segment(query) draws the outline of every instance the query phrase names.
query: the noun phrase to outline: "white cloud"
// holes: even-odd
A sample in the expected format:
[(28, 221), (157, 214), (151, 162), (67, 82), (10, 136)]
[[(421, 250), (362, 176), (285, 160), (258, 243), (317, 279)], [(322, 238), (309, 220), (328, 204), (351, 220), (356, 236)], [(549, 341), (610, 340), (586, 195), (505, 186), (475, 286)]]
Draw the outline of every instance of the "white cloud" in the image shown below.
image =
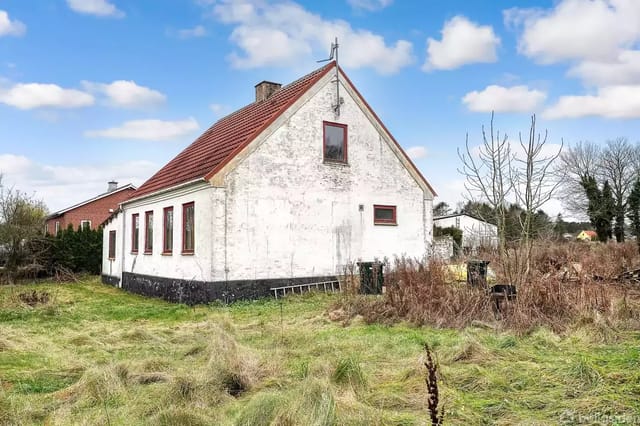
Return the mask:
[(350, 5), (355, 9), (359, 9), (363, 10), (372, 11), (380, 10), (389, 6), (393, 3), (393, 0), (347, 0)]
[(405, 151), (409, 157), (413, 160), (421, 159), (426, 157), (427, 155), (427, 149), (423, 146), (414, 146), (406, 149)]
[(589, 116), (599, 116), (607, 118), (640, 118), (640, 85), (622, 85), (599, 88), (596, 94), (572, 96), (563, 96), (559, 98), (556, 104), (548, 108), (544, 112), (544, 116), (551, 119), (568, 118), (575, 118)]
[(445, 23), (441, 32), (443, 38), (439, 41), (432, 38), (427, 39), (427, 58), (422, 70), (444, 69), (448, 70), (457, 68), (466, 64), (475, 63), (488, 63), (497, 61), (496, 49), (500, 42), (500, 38), (496, 36), (492, 27), (479, 25), (470, 21), (465, 16), (456, 16)]
[(221, 116), (228, 110), (228, 106), (222, 104), (218, 104), (214, 103), (209, 105), (210, 110), (217, 116)]
[(107, 0), (67, 0), (67, 4), (73, 11), (84, 14), (88, 14), (103, 17), (111, 17), (120, 18), (126, 15), (114, 5)]
[(24, 110), (47, 107), (56, 108), (76, 108), (89, 106), (94, 103), (94, 99), (92, 95), (76, 89), (66, 89), (54, 84), (30, 83), (20, 83), (7, 88), (0, 88), (0, 102), (13, 107)]
[(26, 32), (26, 25), (18, 20), (11, 20), (7, 12), (3, 10), (0, 10), (0, 37), (5, 36), (23, 36)]
[(620, 52), (615, 60), (607, 61), (583, 61), (573, 66), (568, 73), (571, 76), (575, 76), (581, 78), (586, 84), (598, 86), (634, 84), (640, 84), (640, 51), (632, 50), (625, 50)]
[(615, 58), (621, 48), (629, 47), (638, 42), (640, 35), (640, 3), (636, 0), (561, 0), (551, 9), (510, 9), (503, 12), (506, 25), (522, 29), (518, 47), (521, 53), (542, 63), (553, 63), (566, 60), (610, 60)]
[(65, 208), (91, 198), (106, 191), (108, 181), (114, 179), (122, 185), (129, 183), (139, 186), (158, 169), (156, 165), (148, 161), (130, 161), (113, 164), (88, 164), (77, 166), (63, 166), (38, 163), (22, 155), (8, 154), (0, 154), (0, 172), (3, 176), (3, 184), (7, 185), (43, 200), (52, 212)]
[(207, 33), (206, 29), (202, 25), (198, 25), (192, 28), (182, 29), (177, 31), (178, 38), (183, 39), (196, 38), (200, 37), (204, 37)]
[(239, 48), (228, 57), (233, 66), (239, 68), (252, 68), (268, 66), (277, 66), (284, 67), (299, 64), (301, 60), (309, 60), (327, 57), (332, 40), (337, 36), (339, 40), (341, 64), (351, 68), (372, 68), (382, 74), (392, 74), (413, 62), (412, 44), (404, 39), (388, 44), (383, 37), (367, 30), (355, 29), (345, 20), (326, 20), (317, 14), (313, 14), (294, 2), (267, 2), (243, 3), (230, 0), (225, 0), (213, 5), (213, 14), (221, 22), (235, 26), (229, 39)]
[(95, 138), (127, 139), (131, 139), (153, 141), (161, 141), (175, 139), (189, 134), (199, 129), (199, 125), (195, 119), (191, 117), (185, 120), (167, 121), (152, 119), (127, 121), (120, 126), (101, 130), (91, 130), (85, 132), (85, 136)]
[(505, 87), (496, 85), (491, 85), (480, 91), (473, 91), (466, 94), (462, 100), (469, 110), (479, 112), (532, 112), (542, 104), (546, 98), (546, 93), (535, 89), (530, 89), (526, 86), (522, 85), (509, 87)]
[(156, 106), (162, 104), (166, 101), (166, 96), (160, 92), (144, 86), (139, 86), (134, 81), (118, 80), (109, 84), (97, 83), (85, 81), (81, 82), (87, 91), (102, 93), (107, 97), (109, 104), (116, 107), (131, 108), (143, 108)]

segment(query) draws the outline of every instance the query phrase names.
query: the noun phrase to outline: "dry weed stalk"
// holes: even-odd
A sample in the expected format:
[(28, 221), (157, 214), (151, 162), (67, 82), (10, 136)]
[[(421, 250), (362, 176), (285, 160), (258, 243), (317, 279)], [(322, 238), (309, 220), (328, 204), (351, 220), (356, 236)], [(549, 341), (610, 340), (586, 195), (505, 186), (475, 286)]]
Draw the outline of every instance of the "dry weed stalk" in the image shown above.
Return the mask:
[(431, 349), (427, 343), (424, 346), (426, 358), (424, 364), (427, 371), (426, 374), (425, 381), (427, 386), (428, 398), (428, 410), (432, 426), (439, 426), (443, 424), (444, 416), (444, 404), (439, 408), (440, 403), (439, 396), (437, 368), (437, 365), (434, 360)]

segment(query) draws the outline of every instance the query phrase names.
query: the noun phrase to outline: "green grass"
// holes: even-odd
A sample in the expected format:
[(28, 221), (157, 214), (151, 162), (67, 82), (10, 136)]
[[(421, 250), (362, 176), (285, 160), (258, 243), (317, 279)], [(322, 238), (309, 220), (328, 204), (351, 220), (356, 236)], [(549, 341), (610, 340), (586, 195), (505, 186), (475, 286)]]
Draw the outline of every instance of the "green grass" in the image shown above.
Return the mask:
[[(233, 304), (190, 307), (132, 295), (99, 283), (91, 277), (78, 284), (38, 284), (0, 288), (0, 425), (9, 424), (297, 425), (421, 425), (427, 422), (422, 345), (427, 341), (437, 355), (442, 379), (441, 396), (446, 406), (445, 424), (619, 424), (640, 422), (640, 333), (584, 324), (561, 336), (542, 328), (522, 337), (477, 327), (461, 331), (443, 330), (400, 324), (393, 326), (371, 325), (354, 322), (348, 326), (328, 320), (327, 311), (337, 296), (320, 294)], [(16, 302), (18, 292), (34, 289), (52, 294), (48, 305), (29, 307)]]

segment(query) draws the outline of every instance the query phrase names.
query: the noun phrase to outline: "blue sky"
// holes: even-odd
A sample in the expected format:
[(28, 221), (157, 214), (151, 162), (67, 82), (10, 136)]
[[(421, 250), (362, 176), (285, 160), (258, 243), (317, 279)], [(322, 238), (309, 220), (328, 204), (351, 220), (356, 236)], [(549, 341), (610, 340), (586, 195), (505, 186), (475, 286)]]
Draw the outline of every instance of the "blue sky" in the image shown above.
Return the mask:
[[(518, 132), (527, 132), (531, 113), (538, 115), (538, 128), (549, 132), (550, 150), (562, 140), (568, 145), (584, 139), (599, 143), (623, 135), (635, 143), (640, 124), (640, 2), (633, 0), (484, 1), (332, 0), (322, 1), (232, 0), (0, 0), (0, 168), (5, 182), (44, 200), (52, 212), (103, 192), (109, 179), (139, 185), (219, 118), (254, 100), (253, 85), (264, 79), (287, 83), (319, 66), (314, 62), (327, 56), (332, 38), (340, 37), (340, 61), (347, 74), (438, 192), (439, 200), (454, 205), (464, 197), (456, 149), (463, 146), (467, 132), (472, 145), (479, 145), (481, 125), (488, 123), (491, 109), (496, 111), (496, 125), (516, 141)], [(552, 214), (561, 209), (557, 200), (547, 207)]]

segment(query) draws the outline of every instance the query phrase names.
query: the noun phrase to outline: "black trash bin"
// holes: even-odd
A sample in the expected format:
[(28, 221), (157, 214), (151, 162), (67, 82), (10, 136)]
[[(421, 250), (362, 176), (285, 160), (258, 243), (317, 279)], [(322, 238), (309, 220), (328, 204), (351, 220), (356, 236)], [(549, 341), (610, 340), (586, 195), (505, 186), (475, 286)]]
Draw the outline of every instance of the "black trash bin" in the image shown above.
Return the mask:
[(360, 278), (360, 294), (382, 294), (382, 287), (384, 279), (383, 272), (383, 264), (380, 262), (358, 262), (357, 264), (359, 268)]
[(467, 263), (467, 283), (475, 287), (487, 287), (487, 275), (488, 265), (491, 261), (481, 260), (469, 260)]

